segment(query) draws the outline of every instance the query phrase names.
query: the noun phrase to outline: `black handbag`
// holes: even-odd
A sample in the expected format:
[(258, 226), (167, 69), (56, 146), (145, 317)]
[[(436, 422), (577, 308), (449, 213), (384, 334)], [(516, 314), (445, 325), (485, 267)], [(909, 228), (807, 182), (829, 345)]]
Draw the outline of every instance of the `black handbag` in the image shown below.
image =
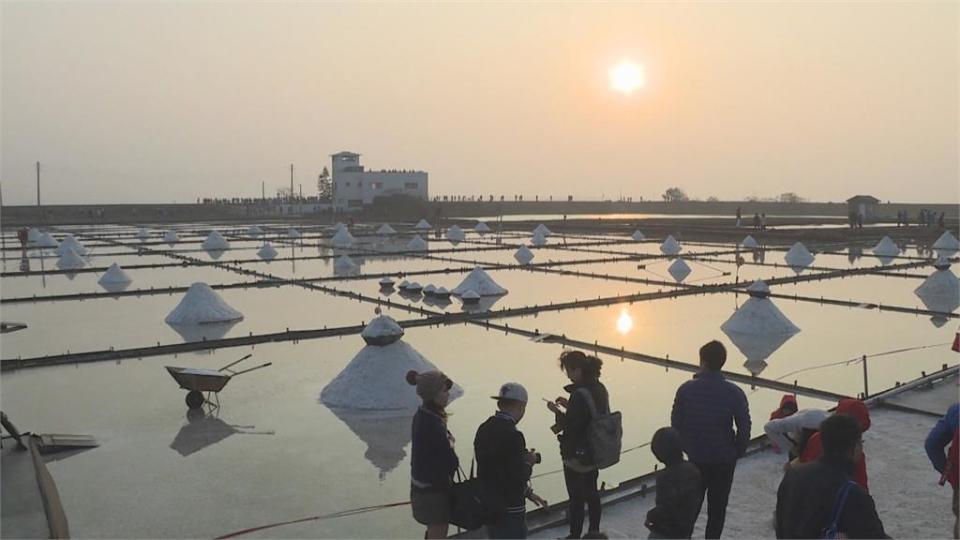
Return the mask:
[(474, 530), (483, 526), (485, 513), (479, 479), (474, 476), (474, 466), (471, 462), (470, 476), (466, 478), (462, 470), (459, 466), (450, 493), (451, 498), (450, 523), (464, 530)]

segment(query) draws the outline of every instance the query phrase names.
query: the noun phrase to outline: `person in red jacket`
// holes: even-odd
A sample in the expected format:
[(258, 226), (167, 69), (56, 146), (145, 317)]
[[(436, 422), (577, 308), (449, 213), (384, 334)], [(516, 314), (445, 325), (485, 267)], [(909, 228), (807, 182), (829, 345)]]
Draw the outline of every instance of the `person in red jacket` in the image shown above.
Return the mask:
[[(862, 432), (866, 432), (871, 424), (869, 410), (862, 401), (854, 399), (843, 399), (839, 402), (834, 414), (840, 414), (852, 417), (860, 424)], [(821, 438), (819, 433), (815, 433), (809, 439), (799, 459), (801, 463), (813, 461), (819, 458), (823, 453)], [(867, 477), (865, 452), (861, 452), (855, 463), (854, 475), (853, 480), (869, 493), (868, 481)]]

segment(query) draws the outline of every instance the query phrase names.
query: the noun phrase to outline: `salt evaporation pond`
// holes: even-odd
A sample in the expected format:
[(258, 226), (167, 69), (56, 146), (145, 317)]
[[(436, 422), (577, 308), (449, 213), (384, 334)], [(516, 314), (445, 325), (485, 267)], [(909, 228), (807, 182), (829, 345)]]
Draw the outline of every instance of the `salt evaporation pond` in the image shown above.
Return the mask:
[[(409, 416), (349, 415), (320, 404), (319, 393), (365, 345), (358, 334), (342, 336), (157, 357), (6, 372), (0, 380), (4, 409), (31, 431), (93, 434), (102, 444), (98, 448), (50, 463), (75, 535), (86, 537), (210, 537), (248, 527), (409, 498)], [(513, 265), (517, 246), (531, 242), (529, 230), (480, 237), (468, 226), (458, 247), (426, 230), (430, 252), (400, 256), (363, 253), (368, 250), (402, 251), (413, 234), (399, 223), (394, 241), (376, 237), (377, 223), (351, 230), (358, 241), (345, 250), (330, 247), (330, 227), (297, 227), (303, 238), (287, 239), (288, 223), (259, 223), (265, 233), (253, 240), (244, 233), (249, 224), (215, 226), (232, 244), (217, 262), (252, 261), (227, 267), (182, 265), (170, 252), (211, 261), (200, 245), (211, 225), (177, 226), (180, 244), (146, 243), (151, 252), (138, 253), (137, 227), (92, 227), (87, 233), (117, 237), (124, 245), (77, 235), (92, 252), (91, 265), (106, 267), (115, 261), (134, 279), (128, 290), (206, 282), (212, 285), (257, 280), (229, 269), (253, 270), (284, 278), (335, 278), (334, 258), (346, 254), (358, 265), (359, 279), (325, 281), (321, 285), (436, 311), (459, 312), (462, 305), (380, 292), (379, 278), (363, 278), (363, 274), (452, 270), (397, 278), (453, 289), (477, 265)], [(465, 394), (451, 405), (451, 427), (461, 457), (468, 463), (475, 428), (493, 411), (492, 393), (506, 380), (518, 380), (530, 390), (531, 406), (521, 426), (530, 445), (544, 454), (536, 489), (553, 502), (565, 498), (556, 440), (549, 428), (553, 420), (539, 398), (557, 398), (566, 380), (555, 361), (562, 348), (485, 327), (481, 324), (407, 328), (404, 340), (463, 386)], [(948, 343), (956, 332), (957, 318), (938, 328), (926, 316), (771, 299), (800, 330), (773, 350), (759, 376), (849, 394), (863, 391), (861, 364), (793, 372), (899, 348)], [(717, 338), (728, 346), (730, 371), (747, 374), (743, 353), (719, 328), (748, 297), (727, 292), (490, 320), (495, 323), (693, 363), (703, 342)], [(4, 320), (27, 322), (29, 329), (4, 335), (0, 356), (10, 358), (184, 342), (185, 337), (163, 321), (184, 293), (3, 305)], [(226, 330), (226, 337), (360, 324), (373, 318), (374, 305), (288, 284), (276, 287), (217, 290), (218, 294), (245, 317)], [(624, 412), (624, 449), (646, 443), (655, 429), (667, 424), (674, 391), (691, 374), (604, 355), (604, 376), (616, 408)], [(535, 263), (649, 255), (656, 259), (556, 266), (556, 270), (671, 281), (659, 246), (665, 235), (651, 235), (641, 244), (624, 235), (565, 235), (556, 230), (544, 248), (533, 249)], [(491, 298), (495, 310), (682, 288), (508, 268), (487, 272), (510, 294)], [(797, 273), (782, 264), (787, 245), (765, 251), (765, 260), (782, 266), (735, 265), (734, 244), (691, 243), (678, 236), (691, 271), (685, 284), (709, 284), (793, 277)], [(162, 368), (167, 365), (216, 369), (249, 352), (274, 366), (234, 379), (222, 393), (219, 416), (187, 418), (184, 393)], [(923, 305), (913, 292), (923, 279), (869, 275), (773, 286), (772, 292), (913, 307)], [(355, 517), (296, 525), (262, 533), (282, 537), (414, 537), (423, 534), (405, 506)], [(944, 346), (870, 359), (870, 389), (875, 392), (953, 360)], [(61, 274), (3, 277), (3, 298), (101, 291), (98, 273), (79, 273), (71, 281)], [(625, 453), (620, 464), (600, 473), (609, 486), (650, 471), (654, 463), (648, 448)], [(746, 387), (754, 419), (754, 436), (781, 397), (778, 392)], [(865, 241), (862, 257), (851, 264), (846, 255), (816, 253), (815, 268), (881, 267)], [(279, 261), (261, 262), (255, 253), (267, 239), (277, 248)], [(383, 312), (400, 321), (421, 318), (420, 314), (383, 306)], [(57, 258), (30, 259), (31, 268), (53, 268)], [(20, 253), (2, 262), (6, 272), (18, 271)], [(927, 265), (899, 272), (928, 276), (934, 269)], [(830, 405), (801, 396), (801, 408)], [(160, 239), (163, 227), (143, 223)], [(175, 265), (137, 270), (143, 263)], [(696, 262), (696, 253), (721, 261)], [(749, 263), (754, 253), (742, 249), (739, 254)]]

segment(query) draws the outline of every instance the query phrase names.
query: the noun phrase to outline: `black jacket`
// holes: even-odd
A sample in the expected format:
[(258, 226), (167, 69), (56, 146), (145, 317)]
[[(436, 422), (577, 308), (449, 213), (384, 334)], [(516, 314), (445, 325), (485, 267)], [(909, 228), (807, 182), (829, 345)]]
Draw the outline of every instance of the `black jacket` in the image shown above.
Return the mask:
[[(829, 525), (840, 488), (853, 476), (854, 462), (846, 458), (825, 455), (815, 461), (794, 466), (788, 469), (778, 489), (776, 511), (776, 534), (778, 538), (818, 538)], [(839, 520), (839, 531), (851, 539), (864, 538), (889, 538), (877, 513), (873, 499), (860, 485), (854, 485), (849, 492)]]
[(651, 530), (666, 538), (690, 538), (702, 504), (703, 494), (699, 469), (689, 461), (681, 461), (668, 466), (657, 474), (655, 507), (648, 512), (646, 524)]
[(533, 467), (524, 460), (526, 448), (523, 434), (517, 430), (515, 421), (504, 413), (498, 412), (478, 427), (474, 443), (477, 465), (477, 474), (480, 481), (484, 505), (490, 519), (497, 519), (506, 513), (525, 513), (525, 496)]
[(593, 458), (590, 448), (588, 431), (591, 418), (589, 407), (586, 399), (578, 389), (583, 388), (587, 389), (593, 398), (597, 413), (609, 413), (609, 400), (608, 393), (604, 385), (596, 380), (581, 384), (564, 386), (564, 390), (570, 393), (566, 414), (557, 414), (557, 424), (563, 429), (558, 435), (562, 460), (577, 459), (584, 465), (589, 465), (593, 463)]
[(452, 447), (445, 424), (438, 414), (420, 407), (414, 417), (412, 423), (412, 444), (411, 473), (413, 485), (423, 489), (446, 489), (450, 486), (452, 477), (459, 465), (458, 458)]

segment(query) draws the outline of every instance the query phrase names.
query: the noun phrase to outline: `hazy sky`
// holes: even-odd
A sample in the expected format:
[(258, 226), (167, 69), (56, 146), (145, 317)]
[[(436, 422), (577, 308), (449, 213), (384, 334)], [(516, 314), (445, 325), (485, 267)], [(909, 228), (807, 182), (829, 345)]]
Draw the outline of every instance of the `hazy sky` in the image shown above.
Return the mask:
[[(858, 192), (908, 202), (958, 202), (958, 102), (958, 2), (869, 2), (571, 4), (281, 3), (2, 2), (2, 185), (5, 204), (34, 203), (34, 161), (42, 161), (45, 202), (188, 202), (204, 196), (259, 196), (262, 180), (270, 193), (288, 183), (290, 162), (306, 194), (315, 192), (315, 177), (334, 151), (359, 151), (367, 167), (427, 169), (432, 194), (486, 194), (656, 198), (674, 184), (696, 197), (728, 199), (793, 191), (813, 200), (842, 200)], [(610, 90), (607, 70), (625, 57), (645, 65), (648, 86), (629, 97)]]

